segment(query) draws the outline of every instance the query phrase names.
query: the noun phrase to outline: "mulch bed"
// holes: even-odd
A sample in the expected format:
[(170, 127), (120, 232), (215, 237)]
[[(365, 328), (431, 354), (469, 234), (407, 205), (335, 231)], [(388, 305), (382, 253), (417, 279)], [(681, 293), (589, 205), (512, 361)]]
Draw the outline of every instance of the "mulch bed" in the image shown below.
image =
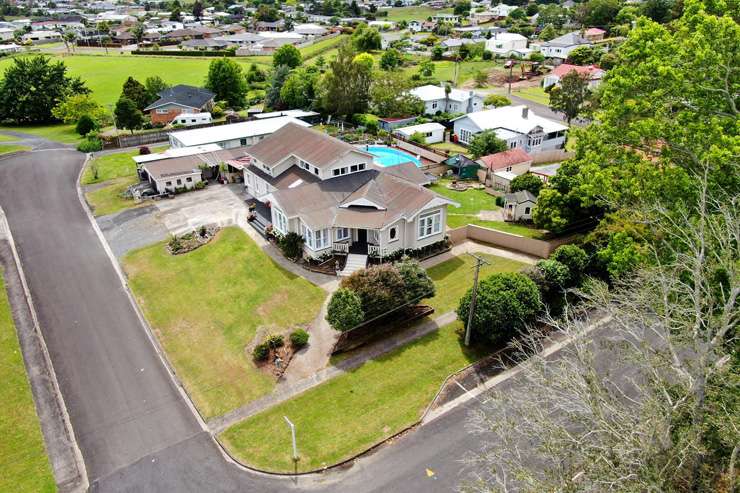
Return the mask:
[[(294, 348), (289, 342), (283, 346), (275, 349), (270, 349), (268, 359), (261, 361), (255, 361), (256, 367), (261, 371), (276, 378), (277, 381), (281, 378), (298, 349)], [(279, 357), (281, 361), (278, 367), (276, 359)]]
[(208, 226), (205, 226), (193, 232), (178, 236), (175, 236), (168, 242), (166, 247), (168, 252), (173, 255), (177, 255), (190, 252), (206, 244), (212, 240), (220, 229), (219, 227), (212, 225)]

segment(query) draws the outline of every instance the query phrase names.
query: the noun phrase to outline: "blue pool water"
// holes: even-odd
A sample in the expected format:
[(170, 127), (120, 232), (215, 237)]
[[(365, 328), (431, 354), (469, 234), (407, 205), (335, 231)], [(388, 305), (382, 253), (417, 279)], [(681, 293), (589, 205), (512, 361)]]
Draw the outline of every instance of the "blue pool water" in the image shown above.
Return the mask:
[(408, 162), (413, 162), (417, 167), (421, 167), (421, 163), (420, 160), (408, 153), (393, 148), (381, 146), (367, 146), (366, 151), (375, 156), (374, 160), (375, 164), (385, 167), (392, 166)]

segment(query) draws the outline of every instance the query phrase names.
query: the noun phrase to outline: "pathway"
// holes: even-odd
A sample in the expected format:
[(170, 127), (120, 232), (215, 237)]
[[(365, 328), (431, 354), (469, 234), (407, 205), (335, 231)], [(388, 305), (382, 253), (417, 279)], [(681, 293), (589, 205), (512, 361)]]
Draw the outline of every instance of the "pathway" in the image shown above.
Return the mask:
[(323, 369), (308, 377), (291, 383), (287, 382), (280, 382), (273, 393), (269, 395), (251, 402), (222, 416), (209, 420), (206, 424), (212, 434), (217, 434), (234, 425), (252, 416), (294, 397), (335, 377), (360, 366), (369, 360), (374, 359), (409, 343), (455, 321), (456, 317), (455, 312), (448, 312), (438, 317), (387, 338), (375, 342), (367, 346), (357, 354), (351, 356), (333, 366)]
[(425, 269), (428, 269), (453, 258), (468, 253), (482, 253), (514, 260), (532, 265), (536, 264), (541, 259), (531, 255), (520, 253), (467, 240), (467, 241), (454, 246), (450, 251), (422, 261), (421, 264)]

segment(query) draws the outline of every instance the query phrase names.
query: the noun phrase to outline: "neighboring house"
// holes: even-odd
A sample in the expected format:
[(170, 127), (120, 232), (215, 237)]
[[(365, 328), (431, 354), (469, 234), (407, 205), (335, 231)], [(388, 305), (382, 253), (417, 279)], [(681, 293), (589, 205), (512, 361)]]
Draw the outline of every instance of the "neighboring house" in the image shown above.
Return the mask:
[(260, 113), (256, 113), (252, 116), (257, 119), (264, 119), (280, 117), (291, 117), (311, 124), (320, 123), (321, 119), (320, 113), (313, 111), (298, 109), (293, 109), (291, 110), (285, 110)]
[(585, 38), (592, 42), (599, 41), (603, 40), (605, 36), (606, 32), (605, 30), (598, 28), (588, 28), (584, 33)]
[(520, 148), (530, 153), (535, 153), (546, 150), (564, 148), (568, 127), (567, 125), (538, 116), (525, 105), (517, 105), (476, 112), (461, 116), (452, 120), (454, 127), (454, 132), (459, 142), (466, 145), (470, 143), (475, 135), (483, 131), (490, 130), (494, 131), (498, 137), (506, 142), (509, 149)]
[(410, 124), (415, 122), (417, 118), (416, 116), (412, 116), (408, 117), (399, 117), (379, 118), (378, 120), (380, 128), (385, 131), (390, 132), (396, 129)]
[(559, 65), (550, 73), (543, 78), (543, 87), (546, 88), (554, 85), (558, 86), (562, 77), (569, 73), (574, 71), (580, 75), (588, 78), (588, 87), (593, 89), (599, 85), (605, 73), (605, 71), (593, 65), (587, 66), (582, 66), (567, 64), (563, 64)]
[(408, 23), (408, 29), (412, 32), (421, 32), (422, 30), (422, 22), (417, 20), (413, 20)]
[(181, 47), (188, 49), (195, 50), (207, 50), (214, 51), (221, 50), (227, 47), (229, 43), (225, 41), (212, 38), (206, 39), (194, 39), (186, 40), (181, 43)]
[(299, 34), (306, 36), (321, 36), (325, 35), (329, 31), (325, 27), (314, 24), (299, 24), (293, 27), (293, 31)]
[(295, 123), (308, 128), (309, 124), (291, 117), (278, 117), (259, 120), (180, 131), (169, 133), (170, 146), (176, 148), (213, 144), (217, 144), (222, 148), (227, 149), (256, 144), (261, 140), (289, 123)]
[(255, 25), (256, 30), (261, 32), (266, 31), (272, 31), (274, 32), (279, 31), (283, 31), (285, 27), (285, 22), (282, 18), (278, 20), (273, 22), (262, 21), (258, 21)]
[(551, 164), (543, 165), (531, 168), (529, 172), (540, 178), (544, 183), (548, 183), (551, 178), (556, 175), (557, 172), (561, 165), (561, 163), (555, 163)]
[(135, 156), (134, 160), (137, 164), (137, 169), (140, 179), (149, 183), (158, 194), (167, 193), (172, 193), (179, 189), (194, 189), (204, 178), (204, 174), (216, 175), (221, 164), (227, 162), (234, 162), (245, 156), (244, 148), (238, 149), (224, 150), (214, 145), (201, 146), (185, 149), (171, 149), (163, 153)]
[(509, 16), (511, 12), (512, 12), (518, 8), (517, 6), (512, 6), (501, 3), (490, 9), (490, 12), (497, 18), (504, 18)]
[(470, 113), (483, 109), (483, 97), (473, 91), (467, 91), (453, 88), (447, 95), (446, 88), (442, 85), (438, 86), (434, 85), (424, 85), (411, 90), (410, 93), (423, 101), (425, 106), (424, 113), (431, 115), (443, 112), (452, 113)]
[(14, 37), (15, 29), (7, 27), (0, 27), (0, 41), (12, 40)]
[(375, 166), (372, 155), (329, 135), (291, 123), (247, 150), (251, 161), (244, 169), (244, 179), (247, 192), (262, 202), (270, 205), (270, 221), (276, 234), (298, 233), (305, 239), (304, 254), (313, 259), (336, 253), (360, 254), (363, 264), (366, 256), (383, 257), (402, 249), (415, 249), (445, 240), (446, 206), (457, 204), (425, 188), (430, 179), (411, 162), (389, 167)]
[(432, 122), (433, 123), (427, 123), (398, 128), (393, 132), (408, 140), (416, 133), (422, 134), (425, 138), (425, 143), (428, 144), (443, 142), (444, 138), (445, 127), (441, 124)]
[(567, 59), (571, 51), (580, 46), (591, 46), (591, 41), (581, 35), (580, 31), (575, 31), (540, 44), (540, 52), (547, 58), (563, 61)]
[(527, 38), (519, 34), (506, 32), (496, 33), (489, 39), (485, 43), (486, 49), (498, 56), (509, 56), (524, 57), (528, 55), (532, 50), (527, 47), (528, 42)]
[(199, 113), (209, 111), (213, 108), (215, 94), (210, 91), (197, 87), (180, 84), (167, 89), (159, 93), (159, 99), (145, 108), (144, 112), (150, 114), (150, 119), (153, 124), (165, 124), (169, 123), (178, 115), (182, 113)]
[(533, 210), (537, 203), (537, 198), (529, 190), (524, 190), (504, 195), (503, 217), (505, 221), (531, 221)]
[(14, 53), (20, 52), (22, 48), (14, 43), (9, 43), (11, 44), (0, 44), (0, 55), (4, 55)]
[(459, 15), (449, 14), (437, 14), (432, 16), (432, 20), (438, 23), (442, 22), (446, 22), (455, 24), (459, 23), (461, 18)]
[(34, 31), (22, 35), (22, 41), (26, 42), (30, 41), (36, 43), (42, 43), (58, 41), (62, 39), (61, 33), (54, 31)]
[(516, 177), (530, 170), (532, 163), (532, 158), (527, 152), (520, 148), (516, 148), (501, 152), (481, 157), (478, 161), (486, 170), (486, 185), (491, 186), (499, 190), (509, 191), (511, 181)]
[(178, 115), (170, 122), (174, 125), (182, 125), (187, 126), (200, 125), (207, 124), (212, 122), (212, 118), (210, 112), (204, 112), (200, 113), (182, 113)]
[(231, 45), (244, 46), (250, 46), (256, 43), (260, 42), (264, 40), (264, 38), (255, 33), (244, 32), (230, 35), (226, 35), (213, 38), (218, 41), (223, 41)]

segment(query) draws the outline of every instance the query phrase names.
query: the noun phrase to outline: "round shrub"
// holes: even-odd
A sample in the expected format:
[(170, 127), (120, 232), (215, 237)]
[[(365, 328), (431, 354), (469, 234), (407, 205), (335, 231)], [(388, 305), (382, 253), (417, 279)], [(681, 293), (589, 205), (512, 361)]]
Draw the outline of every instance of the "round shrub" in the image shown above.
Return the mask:
[(149, 147), (147, 146), (141, 146), (138, 151), (139, 153), (139, 155), (146, 155), (151, 154), (151, 151)]
[[(474, 340), (495, 343), (507, 341), (525, 328), (529, 324), (534, 322), (542, 307), (538, 288), (532, 280), (519, 273), (501, 273), (492, 275), (483, 280), (479, 284), (475, 311), (473, 315), (471, 330), (471, 335)], [(472, 293), (472, 288), (461, 298), (457, 311), (458, 318), (467, 323)]]
[(581, 247), (574, 245), (562, 245), (554, 251), (550, 258), (559, 262), (567, 267), (569, 271), (569, 277), (567, 283), (568, 287), (579, 285), (581, 281), (589, 260), (587, 253)]
[(406, 291), (404, 279), (394, 265), (388, 264), (382, 264), (360, 270), (342, 280), (341, 287), (349, 289), (358, 295), (362, 303), (362, 310), (368, 319), (387, 312), (406, 302)]
[(551, 259), (539, 260), (536, 265), (536, 269), (539, 274), (538, 279), (541, 280), (540, 288), (543, 293), (554, 293), (562, 290), (566, 288), (570, 275), (568, 267), (556, 260)]
[(76, 132), (80, 135), (86, 135), (91, 132), (97, 129), (97, 124), (95, 120), (89, 115), (83, 114), (79, 119), (76, 125)]
[(360, 324), (364, 319), (364, 314), (360, 297), (354, 292), (349, 289), (344, 288), (340, 288), (333, 294), (328, 306), (326, 319), (335, 330), (344, 331), (351, 329)]
[(274, 349), (284, 346), (284, 338), (282, 335), (274, 334), (269, 336), (265, 342), (264, 342), (269, 348)]
[(307, 345), (309, 340), (309, 333), (303, 329), (299, 329), (294, 331), (290, 334), (290, 340), (293, 347), (299, 349)]
[(102, 150), (102, 142), (98, 137), (89, 136), (80, 142), (77, 147), (78, 151), (87, 153), (90, 152), (94, 152)]
[(258, 361), (263, 361), (267, 359), (269, 355), (269, 347), (267, 343), (261, 343), (254, 347), (253, 352), (253, 358)]

